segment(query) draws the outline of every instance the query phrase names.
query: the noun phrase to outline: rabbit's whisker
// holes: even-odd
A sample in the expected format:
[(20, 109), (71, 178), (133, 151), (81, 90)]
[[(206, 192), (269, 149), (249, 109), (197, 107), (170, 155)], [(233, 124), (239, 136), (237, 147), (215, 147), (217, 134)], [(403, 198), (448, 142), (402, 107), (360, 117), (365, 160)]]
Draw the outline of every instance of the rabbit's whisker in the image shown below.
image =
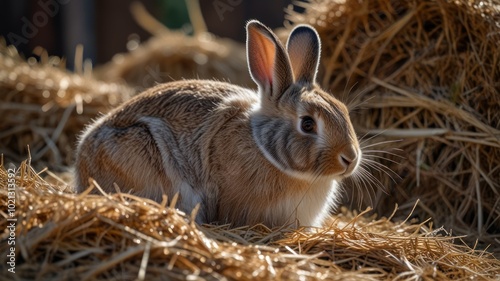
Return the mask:
[(365, 153), (363, 156), (366, 158), (373, 158), (385, 160), (394, 164), (400, 164), (400, 163), (394, 160), (380, 155), (368, 154)]
[(393, 176), (397, 177), (399, 181), (400, 180), (403, 179), (395, 172), (391, 169), (385, 165), (379, 162), (373, 160), (367, 159), (365, 159), (365, 161), (363, 164), (367, 167), (371, 168), (377, 171), (385, 174), (390, 177), (392, 181), (396, 183), (397, 182), (394, 178)]

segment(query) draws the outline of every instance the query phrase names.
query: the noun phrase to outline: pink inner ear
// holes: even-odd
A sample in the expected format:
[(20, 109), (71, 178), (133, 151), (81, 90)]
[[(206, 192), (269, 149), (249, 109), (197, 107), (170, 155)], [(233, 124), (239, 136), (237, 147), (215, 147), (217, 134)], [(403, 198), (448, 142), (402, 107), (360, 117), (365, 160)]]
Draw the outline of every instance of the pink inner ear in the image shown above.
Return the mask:
[(273, 82), (273, 73), (274, 69), (276, 48), (274, 44), (271, 39), (261, 33), (255, 28), (249, 28), (250, 37), (249, 44), (250, 59), (249, 63), (251, 63), (252, 73), (259, 82), (263, 84), (262, 86), (265, 87), (267, 83), (270, 87)]

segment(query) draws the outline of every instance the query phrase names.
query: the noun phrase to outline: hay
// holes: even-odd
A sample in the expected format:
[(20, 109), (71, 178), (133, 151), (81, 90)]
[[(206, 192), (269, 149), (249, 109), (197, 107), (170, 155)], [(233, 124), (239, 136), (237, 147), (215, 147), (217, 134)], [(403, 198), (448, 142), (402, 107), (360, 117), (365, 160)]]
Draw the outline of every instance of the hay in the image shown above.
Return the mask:
[[(254, 83), (251, 79), (247, 67), (245, 46), (230, 39), (217, 37), (202, 28), (195, 29), (194, 36), (189, 36), (183, 31), (172, 31), (165, 27), (151, 16), (141, 4), (137, 3), (132, 6), (132, 11), (138, 23), (155, 36), (143, 43), (131, 39), (129, 52), (115, 55), (111, 62), (99, 67), (94, 71), (94, 75), (102, 80), (109, 81), (125, 82), (139, 90), (146, 89), (159, 83), (185, 79), (213, 79), (228, 82), (246, 87), (254, 87)], [(191, 17), (204, 26), (203, 19), (199, 13)], [(190, 15), (194, 13), (190, 8)]]
[(76, 142), (76, 138), (87, 124), (101, 113), (106, 111), (127, 99), (134, 94), (134, 90), (125, 85), (98, 81), (90, 77), (91, 69), (86, 67), (84, 73), (70, 73), (64, 69), (64, 61), (57, 57), (49, 57), (46, 52), (38, 50), (41, 56), (40, 64), (33, 57), (25, 61), (13, 46), (8, 47), (0, 43), (0, 109), (2, 113), (2, 122), (0, 122), (0, 150), (7, 160), (18, 162), (22, 161), (28, 153), (28, 144), (32, 158), (37, 167), (48, 166), (59, 171), (73, 163), (73, 153)]
[[(295, 280), (422, 280), (492, 280), (500, 276), (500, 262), (487, 253), (452, 243), (459, 238), (447, 235), (442, 229), (432, 229), (423, 224), (411, 224), (404, 221), (396, 223), (386, 218), (376, 218), (344, 211), (332, 218), (330, 227), (314, 231), (270, 230), (260, 226), (230, 229), (226, 226), (205, 225), (199, 226), (193, 223), (189, 216), (162, 204), (125, 194), (114, 194), (106, 196), (61, 192), (69, 186), (62, 183), (50, 184), (24, 161), (17, 170), (16, 185), (16, 274), (8, 273), (5, 254), (1, 257), (0, 269), (8, 280), (63, 280), (76, 278), (83, 280), (155, 280), (159, 279), (222, 280), (226, 279)], [(7, 206), (7, 171), (3, 164), (0, 170), (0, 205)], [(9, 250), (7, 220), (0, 220), (0, 227), (4, 230), (0, 238), (0, 252), (5, 253)]]
[[(319, 80), (323, 87), (330, 90), (341, 98), (358, 107), (352, 117), (358, 132), (367, 137), (365, 155), (395, 171), (403, 179), (394, 181), (388, 176), (379, 176), (373, 171), (386, 193), (380, 190), (374, 195), (367, 188), (357, 196), (362, 196), (367, 204), (374, 199), (375, 209), (380, 214), (391, 214), (394, 203), (398, 203), (404, 211), (410, 210), (416, 201), (421, 200), (414, 214), (421, 219), (432, 217), (437, 225), (443, 225), (457, 234), (468, 235), (468, 241), (473, 244), (476, 238), (484, 246), (492, 243), (493, 251), (500, 252), (500, 111), (500, 1), (434, 0), (416, 1), (376, 0), (315, 1), (296, 3), (307, 10), (302, 14), (288, 10), (288, 19), (294, 23), (308, 23), (314, 26), (322, 39), (323, 52)], [(402, 149), (403, 160), (393, 155), (396, 149)], [(387, 145), (372, 146), (383, 142)], [(384, 154), (380, 150), (390, 151)]]
[(228, 39), (219, 39), (208, 33), (195, 37), (191, 37), (179, 32), (171, 31), (165, 34), (157, 35), (125, 54), (118, 54), (113, 57), (112, 61), (96, 69), (95, 74), (98, 79), (109, 81), (124, 82), (140, 90), (153, 86), (158, 83), (184, 79), (213, 79), (230, 82), (234, 84), (245, 86), (252, 86), (246, 63), (245, 50), (243, 45), (233, 42)]

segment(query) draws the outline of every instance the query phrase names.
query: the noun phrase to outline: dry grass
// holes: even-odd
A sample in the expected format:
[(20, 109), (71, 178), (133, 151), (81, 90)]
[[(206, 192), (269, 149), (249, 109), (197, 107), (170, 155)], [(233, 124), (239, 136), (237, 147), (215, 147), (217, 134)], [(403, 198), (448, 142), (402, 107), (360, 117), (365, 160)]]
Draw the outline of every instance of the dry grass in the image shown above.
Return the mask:
[(219, 39), (207, 33), (194, 37), (188, 36), (181, 32), (169, 31), (157, 35), (127, 53), (115, 55), (112, 61), (96, 69), (95, 74), (99, 79), (109, 81), (124, 82), (140, 90), (150, 87), (162, 82), (167, 82), (184, 79), (193, 79), (200, 78), (221, 80), (248, 87), (253, 86), (246, 65), (245, 47), (228, 39)]
[[(484, 246), (492, 243), (495, 251), (500, 251), (500, 32), (500, 1), (433, 0), (417, 1), (377, 0), (313, 1), (308, 4), (300, 4), (306, 8), (305, 14), (298, 14), (290, 10), (288, 18), (295, 23), (310, 23), (316, 28), (322, 39), (323, 54), (319, 80), (324, 88), (328, 89), (357, 108), (352, 118), (360, 135), (365, 135), (365, 156), (387, 166), (401, 176), (402, 180), (394, 180), (373, 170), (384, 191), (378, 190), (375, 194), (366, 188), (350, 197), (363, 197), (366, 204), (372, 204), (379, 214), (391, 214), (394, 203), (400, 203), (402, 210), (408, 211), (420, 199), (415, 215), (422, 219), (432, 217), (437, 225), (442, 225), (458, 234), (468, 235), (468, 240), (472, 243), (477, 239)], [(403, 156), (403, 160), (393, 155), (394, 151)], [(370, 146), (378, 142), (386, 145)]]
[[(332, 217), (330, 227), (312, 230), (270, 230), (260, 225), (233, 229), (223, 226), (208, 225), (200, 226), (193, 223), (189, 216), (162, 204), (125, 194), (114, 194), (105, 196), (62, 192), (69, 187), (49, 174), (38, 173), (24, 161), (17, 170), (16, 242), (17, 256), (16, 273), (5, 280), (68, 280), (107, 280), (111, 279), (128, 280), (202, 280), (229, 279), (292, 280), (317, 279), (342, 280), (494, 280), (500, 277), (500, 262), (487, 253), (473, 250), (463, 245), (457, 237), (449, 236), (443, 229), (432, 229), (423, 224), (411, 224), (405, 221), (394, 223), (390, 219), (371, 217), (342, 210), (339, 215)], [(7, 172), (3, 165), (0, 169), (0, 205), (7, 206)], [(9, 235), (6, 230), (1, 236), (0, 251), (5, 253), (9, 247), (5, 241)], [(5, 256), (2, 256), (0, 269), (6, 273)], [(6, 229), (7, 221), (1, 220), (0, 229)]]
[[(251, 79), (247, 67), (245, 45), (227, 38), (219, 38), (208, 32), (202, 27), (195, 26), (194, 35), (190, 36), (181, 31), (170, 30), (164, 26), (150, 15), (141, 4), (135, 3), (131, 10), (138, 23), (155, 36), (143, 43), (131, 41), (129, 52), (115, 55), (111, 61), (95, 70), (94, 75), (102, 80), (124, 82), (140, 90), (153, 86), (158, 83), (174, 81), (184, 79), (214, 79), (228, 82), (246, 87), (254, 87), (254, 83)], [(197, 9), (193, 9), (190, 14), (196, 14)], [(200, 15), (192, 18), (203, 20)], [(197, 1), (187, 1), (191, 3)]]
[[(57, 57), (49, 57), (46, 52), (40, 51), (41, 59), (40, 64), (32, 58), (27, 60), (22, 59), (13, 46), (6, 47), (4, 43), (0, 43), (0, 110), (2, 114), (2, 120), (0, 124), (0, 151), (7, 159), (18, 163), (25, 159), (28, 152), (27, 147), (29, 144), (33, 162), (38, 167), (43, 167), (47, 165), (53, 169), (59, 170), (69, 166), (73, 161), (73, 151), (76, 143), (76, 139), (86, 124), (101, 113), (107, 112), (111, 108), (131, 97), (135, 92), (131, 87), (121, 84), (98, 81), (91, 77), (91, 69), (87, 67), (80, 73), (71, 73), (64, 69), (64, 61)], [(79, 69), (84, 69), (81, 62)]]

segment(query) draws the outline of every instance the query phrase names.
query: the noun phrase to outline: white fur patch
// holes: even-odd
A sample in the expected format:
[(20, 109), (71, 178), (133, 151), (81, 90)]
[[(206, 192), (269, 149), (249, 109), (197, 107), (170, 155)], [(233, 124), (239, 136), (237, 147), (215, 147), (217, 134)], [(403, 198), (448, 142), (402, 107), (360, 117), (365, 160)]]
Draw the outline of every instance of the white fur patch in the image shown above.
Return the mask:
[(297, 199), (298, 206), (297, 209), (297, 217), (301, 226), (307, 226), (320, 227), (328, 216), (338, 200), (338, 189), (339, 189), (337, 181), (320, 180), (314, 183), (306, 193)]
[(325, 130), (326, 131), (325, 127), (325, 123), (324, 121), (319, 115), (315, 114), (315, 118), (317, 126), (317, 133), (319, 141), (322, 142), (320, 145), (327, 145), (323, 142), (326, 140)]
[(260, 111), (262, 107), (260, 98), (259, 100), (254, 103), (251, 110), (252, 112), (256, 112)]

